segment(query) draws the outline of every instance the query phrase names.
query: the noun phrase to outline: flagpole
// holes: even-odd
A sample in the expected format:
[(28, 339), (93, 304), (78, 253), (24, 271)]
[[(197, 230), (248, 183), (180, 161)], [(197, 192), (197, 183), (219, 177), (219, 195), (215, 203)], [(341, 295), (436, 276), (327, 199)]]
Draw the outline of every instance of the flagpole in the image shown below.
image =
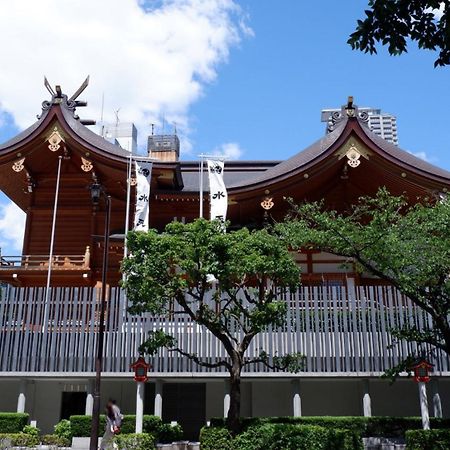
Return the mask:
[(199, 217), (203, 219), (203, 186), (204, 166), (204, 159), (203, 155), (200, 155), (200, 177), (199, 196), (200, 204)]
[(46, 332), (47, 323), (48, 319), (48, 313), (49, 305), (48, 305), (50, 293), (50, 287), (52, 268), (54, 243), (56, 224), (57, 209), (59, 196), (59, 192), (60, 178), (61, 168), (62, 156), (58, 156), (58, 164), (54, 205), (52, 224), (50, 243), (48, 268), (46, 288), (44, 308), (44, 312), (42, 330), (44, 332)]
[[(131, 203), (131, 184), (132, 162), (132, 156), (130, 153), (128, 161), (127, 180), (127, 191), (126, 214), (125, 223), (124, 246), (124, 258), (128, 257), (127, 256), (127, 236), (129, 229), (130, 201)], [(125, 277), (125, 275), (122, 276)]]

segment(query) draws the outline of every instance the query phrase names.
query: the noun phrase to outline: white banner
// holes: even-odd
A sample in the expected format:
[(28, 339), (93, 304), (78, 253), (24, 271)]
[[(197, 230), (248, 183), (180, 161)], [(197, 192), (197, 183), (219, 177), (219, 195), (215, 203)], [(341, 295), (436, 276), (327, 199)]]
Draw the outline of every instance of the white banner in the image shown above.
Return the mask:
[(219, 160), (207, 160), (210, 189), (210, 216), (211, 220), (218, 220), (225, 221), (227, 212), (228, 198), (223, 176), (224, 168), (224, 162)]
[(134, 231), (148, 231), (149, 225), (149, 211), (150, 189), (152, 170), (152, 162), (144, 161), (136, 161), (136, 203), (134, 225)]

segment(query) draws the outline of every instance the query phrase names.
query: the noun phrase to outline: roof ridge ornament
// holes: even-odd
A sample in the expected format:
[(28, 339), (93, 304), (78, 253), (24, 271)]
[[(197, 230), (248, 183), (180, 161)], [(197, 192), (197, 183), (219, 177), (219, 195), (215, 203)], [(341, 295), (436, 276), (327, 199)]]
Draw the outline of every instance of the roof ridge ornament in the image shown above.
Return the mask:
[[(83, 107), (87, 106), (87, 102), (76, 100), (81, 94), (87, 88), (89, 84), (89, 74), (79, 87), (69, 99), (68, 95), (64, 94), (60, 85), (56, 85), (54, 90), (48, 80), (44, 75), (44, 85), (47, 90), (51, 96), (51, 100), (46, 100), (42, 102), (42, 112), (49, 110), (52, 106), (58, 104), (65, 107), (67, 109), (72, 112), (75, 119), (79, 119), (79, 116), (75, 114), (76, 107)], [(42, 117), (42, 113), (36, 117), (39, 119)]]
[(365, 126), (368, 126), (369, 116), (366, 111), (359, 111), (358, 106), (354, 104), (353, 96), (349, 96), (346, 105), (341, 106), (341, 111), (334, 111), (331, 115), (327, 127), (327, 133), (333, 132), (337, 125), (342, 122), (351, 118), (355, 118)]

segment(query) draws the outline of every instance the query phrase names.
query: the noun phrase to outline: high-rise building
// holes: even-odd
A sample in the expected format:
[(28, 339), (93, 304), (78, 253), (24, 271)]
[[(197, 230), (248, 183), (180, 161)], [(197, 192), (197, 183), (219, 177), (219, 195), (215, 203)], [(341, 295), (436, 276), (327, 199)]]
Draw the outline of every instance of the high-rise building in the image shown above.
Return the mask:
[[(368, 117), (368, 125), (371, 131), (388, 141), (398, 146), (398, 140), (396, 116), (381, 111), (381, 109), (366, 107), (358, 107), (359, 113), (367, 113)], [(330, 132), (330, 126), (333, 122), (332, 117), (334, 113), (340, 113), (342, 109), (323, 109), (321, 112), (321, 121), (327, 123), (327, 132)]]

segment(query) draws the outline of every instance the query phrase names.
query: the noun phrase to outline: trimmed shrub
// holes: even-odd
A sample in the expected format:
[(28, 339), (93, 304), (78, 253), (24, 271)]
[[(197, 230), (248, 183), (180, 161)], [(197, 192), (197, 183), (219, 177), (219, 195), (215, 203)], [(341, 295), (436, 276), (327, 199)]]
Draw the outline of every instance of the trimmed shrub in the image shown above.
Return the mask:
[(183, 431), (182, 427), (178, 424), (174, 425), (168, 424), (161, 424), (159, 428), (157, 437), (158, 443), (166, 444), (182, 440), (183, 436)]
[[(70, 416), (70, 424), (72, 436), (77, 437), (90, 437), (91, 429), (92, 416), (80, 415)], [(105, 422), (106, 420), (105, 415), (101, 415), (100, 418), (99, 434), (102, 435), (104, 431), (105, 427)]]
[(54, 426), (54, 435), (58, 437), (66, 439), (70, 441), (72, 438), (72, 433), (70, 420), (64, 419)]
[(298, 450), (359, 450), (363, 448), (362, 440), (359, 434), (353, 431), (327, 428), (313, 425), (279, 424), (267, 423), (248, 427), (246, 431), (233, 438), (227, 429), (223, 427), (204, 427), (201, 432), (201, 446), (202, 450)]
[(236, 450), (234, 447), (232, 437), (229, 431), (224, 427), (215, 426), (215, 427), (210, 426), (210, 427), (205, 426), (201, 429), (200, 434), (201, 450)]
[(120, 450), (148, 450), (154, 448), (155, 442), (155, 436), (151, 434), (145, 433), (140, 434), (121, 434), (115, 437), (114, 439), (119, 449)]
[[(70, 423), (71, 437), (90, 437), (92, 416), (79, 415), (70, 416)], [(144, 433), (148, 433), (155, 436), (159, 435), (159, 430), (162, 424), (160, 417), (149, 415), (144, 415), (143, 420), (143, 429)], [(135, 425), (136, 415), (124, 415), (121, 428), (121, 433), (126, 434), (133, 434), (135, 431)], [(105, 426), (105, 415), (100, 415), (100, 434), (103, 434)]]
[(10, 446), (19, 447), (36, 447), (39, 443), (39, 437), (23, 433), (0, 433), (0, 449), (6, 449)]
[(432, 430), (410, 430), (406, 432), (406, 450), (446, 450), (450, 449), (450, 429), (434, 429)]
[(29, 419), (29, 415), (25, 413), (0, 413), (0, 433), (20, 433), (27, 424)]
[(71, 445), (71, 440), (65, 437), (59, 436), (55, 434), (51, 434), (49, 435), (43, 435), (41, 438), (41, 442), (44, 446), (45, 445), (60, 447), (70, 447)]
[[(335, 428), (351, 430), (362, 435), (364, 437), (404, 437), (406, 430), (418, 429), (422, 429), (422, 422), (420, 417), (391, 417), (375, 416), (371, 417), (349, 416), (340, 416), (336, 417), (328, 416), (313, 416), (293, 417), (290, 416), (286, 417), (248, 418), (241, 418), (241, 425), (243, 432), (250, 427), (267, 423), (277, 424), (278, 423), (308, 425), (316, 425), (328, 428)], [(450, 419), (443, 419), (431, 418), (431, 428), (435, 429), (450, 428)], [(225, 426), (225, 419), (221, 418), (213, 418), (211, 421), (211, 426), (215, 427), (217, 426), (221, 427)]]

